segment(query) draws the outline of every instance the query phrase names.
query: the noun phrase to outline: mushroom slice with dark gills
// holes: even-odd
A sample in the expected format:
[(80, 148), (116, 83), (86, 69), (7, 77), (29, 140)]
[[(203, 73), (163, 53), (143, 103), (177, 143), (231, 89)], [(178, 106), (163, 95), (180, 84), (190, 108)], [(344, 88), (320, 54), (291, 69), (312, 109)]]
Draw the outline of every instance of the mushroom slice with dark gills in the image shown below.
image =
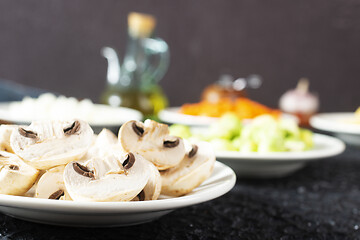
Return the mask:
[(187, 144), (187, 153), (183, 160), (175, 167), (161, 172), (162, 184), (162, 188), (161, 193), (165, 195), (175, 196), (179, 196), (184, 195), (190, 192), (197, 187), (211, 175), (215, 161), (215, 155), (212, 148), (210, 144), (205, 142), (200, 142), (195, 145)]
[(80, 120), (60, 121), (52, 121), (35, 121), (29, 126), (20, 126), (12, 132), (10, 139), (10, 144), (14, 153), (21, 157), (26, 162), (30, 165), (38, 169), (48, 169), (60, 165), (64, 165), (71, 161), (80, 159), (86, 152), (93, 140), (93, 132), (90, 126), (85, 122)]
[(150, 168), (148, 162), (141, 155), (134, 153), (123, 153), (115, 148), (109, 148), (106, 154), (88, 154), (79, 162), (72, 162), (66, 165), (64, 173), (64, 180), (66, 188), (71, 198), (76, 201), (94, 201), (98, 202), (113, 201), (129, 201), (138, 195), (144, 188), (148, 181), (150, 174)]
[(137, 121), (127, 121), (120, 129), (118, 137), (120, 143), (125, 152), (136, 152), (142, 155), (146, 159), (153, 163), (159, 170), (167, 169), (175, 166), (185, 157), (185, 147), (182, 139), (174, 136), (170, 136), (169, 133), (168, 126), (148, 119), (144, 123)]
[(147, 161), (147, 162), (149, 166), (149, 175), (150, 173), (149, 179), (143, 190), (133, 199), (131, 200), (135, 201), (139, 201), (154, 200), (158, 199), (159, 196), (161, 191), (162, 182), (161, 177), (159, 171), (151, 162)]
[(4, 151), (0, 151), (0, 194), (18, 195), (22, 195), (26, 193), (32, 186), (35, 182), (39, 173), (39, 171), (22, 161), (19, 157), (14, 154)]
[(65, 166), (63, 164), (62, 166), (58, 166), (50, 169), (45, 172), (40, 178), (36, 186), (35, 195), (36, 198), (54, 199), (57, 200), (71, 200), (66, 190), (63, 178), (63, 174)]

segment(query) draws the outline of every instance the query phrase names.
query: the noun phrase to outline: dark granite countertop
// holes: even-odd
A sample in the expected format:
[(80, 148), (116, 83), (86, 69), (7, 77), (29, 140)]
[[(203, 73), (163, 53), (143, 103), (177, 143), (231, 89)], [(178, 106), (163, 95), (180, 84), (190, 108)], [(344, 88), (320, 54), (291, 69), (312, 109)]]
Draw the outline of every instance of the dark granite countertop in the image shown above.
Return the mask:
[(0, 236), (4, 239), (117, 239), (125, 238), (138, 239), (283, 239), (360, 239), (360, 150), (350, 147), (341, 155), (333, 158), (309, 163), (305, 168), (286, 178), (263, 180), (238, 179), (235, 187), (228, 194), (209, 202), (177, 210), (155, 221), (137, 226), (110, 228), (77, 228), (59, 227), (28, 222), (16, 219), (0, 214)]

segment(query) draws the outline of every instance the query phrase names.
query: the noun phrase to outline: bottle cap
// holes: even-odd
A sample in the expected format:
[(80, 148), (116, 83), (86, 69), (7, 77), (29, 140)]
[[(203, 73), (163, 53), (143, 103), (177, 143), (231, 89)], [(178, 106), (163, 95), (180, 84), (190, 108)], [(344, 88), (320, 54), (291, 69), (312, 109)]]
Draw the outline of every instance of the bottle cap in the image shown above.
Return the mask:
[(149, 37), (152, 33), (155, 27), (156, 23), (156, 19), (152, 15), (140, 13), (132, 12), (128, 15), (128, 24), (129, 34), (134, 37), (143, 38)]

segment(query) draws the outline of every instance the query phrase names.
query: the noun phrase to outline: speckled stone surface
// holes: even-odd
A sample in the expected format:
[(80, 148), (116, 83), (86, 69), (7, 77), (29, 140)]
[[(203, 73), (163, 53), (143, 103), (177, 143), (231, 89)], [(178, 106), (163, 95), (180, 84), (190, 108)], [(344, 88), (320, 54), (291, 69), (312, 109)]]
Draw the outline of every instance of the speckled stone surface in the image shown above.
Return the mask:
[(337, 157), (310, 163), (305, 168), (286, 178), (267, 180), (238, 179), (235, 187), (227, 194), (213, 201), (177, 210), (153, 222), (136, 226), (113, 228), (95, 228), (91, 229), (48, 226), (19, 220), (0, 214), (0, 236), (4, 239), (141, 239), (283, 239), (360, 239), (360, 150), (348, 147), (345, 153)]

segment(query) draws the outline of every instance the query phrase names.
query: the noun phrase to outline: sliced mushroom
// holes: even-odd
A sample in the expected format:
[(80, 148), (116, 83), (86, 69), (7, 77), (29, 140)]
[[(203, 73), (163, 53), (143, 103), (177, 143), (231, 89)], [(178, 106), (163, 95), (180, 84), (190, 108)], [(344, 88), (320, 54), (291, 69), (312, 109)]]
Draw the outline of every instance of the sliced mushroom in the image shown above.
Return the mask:
[(35, 197), (35, 194), (38, 182), (41, 177), (45, 172), (46, 174), (46, 170), (39, 170), (39, 175), (38, 173), (37, 179), (30, 189), (22, 196), (31, 197)]
[(75, 171), (76, 172), (81, 175), (92, 179), (96, 179), (95, 178), (94, 172), (85, 166), (77, 162), (73, 162), (72, 165), (72, 166)]
[(98, 134), (95, 145), (96, 144), (100, 147), (116, 144), (118, 143), (117, 138), (117, 136), (111, 131), (105, 128)]
[(26, 138), (38, 139), (36, 138), (38, 137), (37, 133), (30, 130), (26, 130), (25, 128), (19, 127), (18, 130), (19, 134)]
[(136, 121), (130, 121), (125, 123), (120, 129), (118, 137), (122, 148), (127, 152), (136, 152), (140, 154), (155, 165), (160, 170), (168, 169), (168, 168), (176, 166), (184, 157), (185, 153), (185, 147), (182, 139), (177, 137), (171, 136), (169, 134), (168, 126), (148, 119), (144, 123)]
[[(123, 152), (117, 140), (117, 137), (110, 131), (104, 128), (95, 138), (92, 145), (88, 150), (86, 154), (78, 161), (82, 164), (90, 159), (96, 158), (102, 159), (106, 162), (108, 169), (111, 169), (111, 171), (121, 173), (125, 172), (124, 167), (116, 160), (114, 160), (114, 155), (116, 159), (120, 156), (128, 156), (127, 153)], [(126, 159), (123, 160), (126, 161)]]
[(0, 151), (0, 194), (18, 195), (22, 195), (26, 193), (32, 186), (35, 182), (39, 173), (39, 171), (23, 162), (19, 157), (14, 154), (4, 151)]
[(161, 192), (161, 186), (162, 182), (161, 177), (159, 171), (151, 162), (147, 161), (147, 162), (150, 166), (149, 172), (150, 174), (149, 180), (143, 190), (135, 197), (130, 201), (141, 201), (154, 200), (158, 199), (159, 196)]
[(12, 147), (10, 145), (10, 137), (14, 129), (17, 129), (17, 126), (13, 125), (1, 125), (0, 128), (0, 151), (5, 151), (13, 153)]
[(59, 200), (64, 196), (64, 190), (58, 190), (56, 191), (49, 196), (48, 199)]
[(122, 165), (126, 171), (127, 170), (129, 169), (134, 165), (135, 161), (135, 157), (134, 154), (130, 152), (130, 153), (127, 154), (126, 158), (123, 162)]
[(77, 160), (83, 156), (93, 141), (93, 132), (89, 125), (85, 122), (80, 120), (74, 120), (70, 121), (35, 121), (29, 126), (19, 126), (17, 131), (12, 131), (10, 139), (10, 144), (14, 152), (30, 165), (38, 169), (48, 169), (60, 165), (64, 165), (71, 161)]
[[(96, 154), (94, 150), (92, 156), (88, 154), (86, 156), (88, 159), (83, 158), (81, 164), (88, 172), (92, 172), (94, 176), (90, 177), (80, 173), (74, 169), (74, 162), (67, 164), (64, 173), (64, 180), (66, 188), (71, 198), (77, 201), (130, 201), (140, 193), (144, 188), (148, 181), (151, 170), (147, 161), (142, 156), (135, 153), (121, 154), (121, 151), (118, 151), (114, 148), (109, 150), (106, 154)], [(133, 158), (132, 166), (124, 167), (126, 159), (129, 163), (129, 158)]]
[(180, 163), (180, 164), (175, 167), (161, 172), (162, 184), (162, 188), (161, 193), (166, 195), (175, 196), (179, 196), (184, 195), (190, 192), (201, 184), (205, 180), (211, 175), (215, 161), (215, 155), (212, 148), (210, 144), (205, 142), (200, 142), (195, 145), (189, 145), (188, 153)]
[(35, 197), (38, 198), (52, 199), (61, 200), (72, 200), (67, 192), (64, 184), (63, 175), (64, 170), (65, 166), (63, 164), (62, 166), (58, 166), (50, 169), (45, 172), (40, 178), (37, 184), (35, 192)]
[(149, 166), (149, 170), (150, 176), (148, 181), (142, 192), (143, 193), (139, 195), (139, 200), (154, 200), (158, 199), (159, 196), (161, 191), (162, 181), (160, 174), (157, 168), (150, 162), (148, 162)]
[(104, 128), (95, 138), (95, 140), (93, 143), (92, 147), (89, 149), (88, 154), (93, 155), (91, 154), (104, 155), (112, 148), (119, 148), (117, 138), (115, 134), (109, 130)]
[(70, 136), (75, 134), (79, 134), (80, 132), (80, 122), (77, 120), (75, 120), (71, 125), (63, 129), (63, 131), (66, 136)]

